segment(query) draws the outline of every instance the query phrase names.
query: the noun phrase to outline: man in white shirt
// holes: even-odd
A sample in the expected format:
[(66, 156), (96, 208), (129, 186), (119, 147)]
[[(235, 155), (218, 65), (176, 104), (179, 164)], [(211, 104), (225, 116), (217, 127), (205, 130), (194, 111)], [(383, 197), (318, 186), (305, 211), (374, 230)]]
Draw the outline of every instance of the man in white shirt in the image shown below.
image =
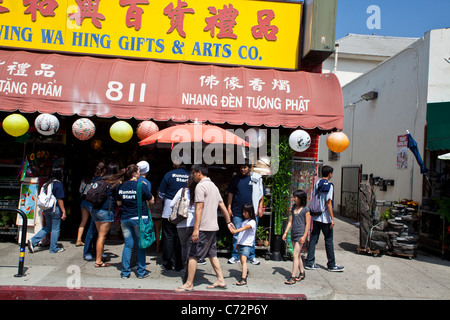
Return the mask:
[(312, 216), (313, 228), (311, 232), (308, 253), (305, 263), (305, 269), (310, 270), (316, 270), (320, 268), (315, 263), (315, 249), (319, 239), (321, 230), (325, 239), (325, 247), (328, 261), (327, 266), (328, 271), (335, 272), (342, 272), (345, 268), (336, 264), (335, 260), (333, 240), (333, 232), (335, 224), (333, 211), (334, 193), (334, 187), (330, 180), (333, 176), (333, 167), (326, 165), (322, 167), (322, 179), (318, 181), (315, 187), (318, 191), (320, 195), (322, 214), (318, 216)]

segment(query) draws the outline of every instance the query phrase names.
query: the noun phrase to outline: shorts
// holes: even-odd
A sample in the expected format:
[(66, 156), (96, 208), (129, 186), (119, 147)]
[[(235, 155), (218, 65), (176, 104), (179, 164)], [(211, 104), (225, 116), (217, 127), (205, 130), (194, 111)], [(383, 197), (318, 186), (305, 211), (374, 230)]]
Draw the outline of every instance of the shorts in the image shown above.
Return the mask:
[(92, 219), (96, 222), (114, 222), (114, 212), (112, 211), (97, 209), (92, 209), (91, 213)]
[(238, 246), (238, 254), (241, 256), (246, 256), (248, 258), (250, 255), (252, 247), (251, 246), (239, 245)]
[(89, 212), (92, 211), (92, 207), (93, 207), (91, 203), (86, 200), (82, 200), (81, 203), (80, 207), (82, 208), (80, 209), (87, 209)]
[(190, 244), (189, 257), (194, 257), (198, 259), (204, 259), (207, 257), (212, 258), (217, 256), (217, 250), (216, 231), (199, 231), (199, 238), (196, 243), (192, 242), (192, 236), (190, 240)]

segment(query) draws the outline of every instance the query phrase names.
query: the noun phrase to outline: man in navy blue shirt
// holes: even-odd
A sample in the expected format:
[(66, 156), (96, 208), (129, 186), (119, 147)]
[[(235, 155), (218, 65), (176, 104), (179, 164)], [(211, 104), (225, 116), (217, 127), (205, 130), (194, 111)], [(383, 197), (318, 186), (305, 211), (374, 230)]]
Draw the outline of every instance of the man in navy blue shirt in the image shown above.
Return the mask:
[[(244, 219), (242, 215), (242, 208), (244, 204), (249, 203), (253, 204), (254, 206), (257, 219), (262, 217), (263, 213), (262, 207), (263, 201), (263, 196), (265, 193), (265, 189), (262, 183), (262, 177), (258, 174), (251, 171), (252, 166), (247, 160), (246, 163), (240, 166), (240, 174), (234, 176), (228, 187), (227, 209), (237, 230), (240, 228)], [(229, 264), (233, 264), (239, 262), (239, 255), (236, 246), (238, 234), (234, 234), (232, 242), (232, 255), (228, 262)], [(248, 261), (253, 264), (257, 265), (261, 263), (255, 258), (255, 248), (253, 244)]]
[(159, 195), (164, 201), (164, 207), (162, 217), (162, 257), (163, 267), (167, 270), (171, 270), (174, 266), (176, 271), (184, 270), (184, 265), (181, 256), (181, 246), (176, 225), (168, 221), (168, 219), (171, 213), (170, 203), (180, 188), (187, 187), (188, 178), (190, 173), (184, 164), (174, 164), (174, 169), (165, 174), (159, 188)]

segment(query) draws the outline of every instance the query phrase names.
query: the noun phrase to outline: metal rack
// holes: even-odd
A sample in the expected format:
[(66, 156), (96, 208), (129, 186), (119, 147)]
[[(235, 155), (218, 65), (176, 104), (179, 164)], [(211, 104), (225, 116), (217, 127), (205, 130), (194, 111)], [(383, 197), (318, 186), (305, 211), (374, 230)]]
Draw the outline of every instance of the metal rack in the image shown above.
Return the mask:
[[(17, 199), (0, 199), (0, 214), (3, 214), (7, 212), (11, 212), (11, 209), (17, 209), (19, 205), (19, 199), (18, 201), (21, 185), (21, 181), (17, 180), (0, 180), (0, 193), (3, 195), (8, 194), (17, 196)], [(12, 225), (13, 226), (6, 226), (0, 227), (0, 236), (17, 236), (18, 230), (16, 226)]]

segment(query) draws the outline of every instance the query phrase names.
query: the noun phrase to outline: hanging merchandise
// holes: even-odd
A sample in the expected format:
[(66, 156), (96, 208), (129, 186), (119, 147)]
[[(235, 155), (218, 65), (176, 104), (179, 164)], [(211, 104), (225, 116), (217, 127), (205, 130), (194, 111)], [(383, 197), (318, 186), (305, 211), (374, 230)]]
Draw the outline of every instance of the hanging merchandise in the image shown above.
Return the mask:
[(349, 145), (349, 140), (346, 134), (342, 132), (335, 132), (328, 136), (328, 137), (326, 141), (328, 148), (332, 151), (336, 153), (339, 153), (345, 151)]
[(293, 132), (292, 132), (290, 136), (289, 137), (289, 144), (291, 148), (295, 151), (299, 152), (303, 152), (309, 148), (311, 144), (311, 140), (310, 136), (306, 131), (302, 130), (297, 130)]
[(35, 120), (35, 126), (37, 131), (41, 134), (47, 136), (53, 135), (54, 134), (58, 131), (59, 127), (59, 121), (56, 116), (47, 113), (43, 113), (38, 116)]
[(29, 128), (29, 124), (27, 119), (23, 116), (19, 114), (11, 114), (4, 119), (2, 124), (5, 131), (7, 133), (12, 136), (17, 137), (24, 135), (28, 130)]
[(122, 143), (124, 143), (130, 140), (133, 135), (133, 128), (127, 122), (123, 121), (116, 121), (110, 128), (110, 132), (111, 138), (117, 142)]
[(138, 126), (136, 132), (137, 135), (140, 140), (142, 140), (155, 133), (159, 131), (158, 125), (151, 121), (142, 121)]
[(95, 133), (96, 129), (95, 125), (94, 124), (90, 119), (84, 118), (80, 118), (73, 123), (72, 127), (72, 131), (75, 137), (80, 140), (83, 141), (87, 140), (93, 137)]

